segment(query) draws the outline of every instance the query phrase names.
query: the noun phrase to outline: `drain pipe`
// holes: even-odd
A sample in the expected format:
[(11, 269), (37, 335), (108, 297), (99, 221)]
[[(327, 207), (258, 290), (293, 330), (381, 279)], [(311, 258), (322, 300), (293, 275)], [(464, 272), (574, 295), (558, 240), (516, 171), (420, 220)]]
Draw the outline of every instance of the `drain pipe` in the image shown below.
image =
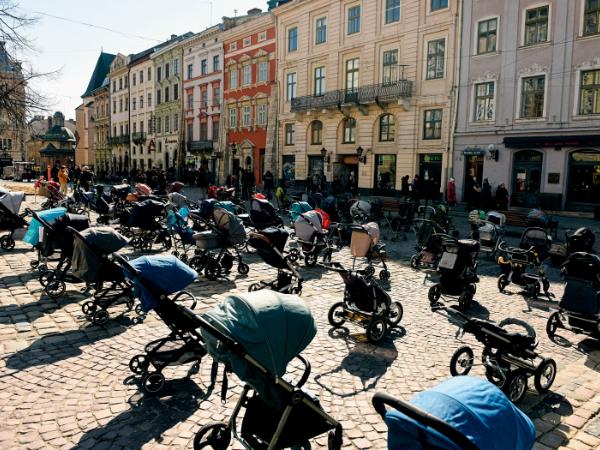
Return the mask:
[(464, 10), (464, 0), (458, 0), (458, 10), (456, 16), (457, 25), (455, 23), (455, 42), (457, 50), (455, 53), (459, 56), (455, 59), (452, 99), (451, 100), (451, 124), (448, 131), (448, 158), (446, 174), (446, 184), (443, 188), (443, 192), (446, 192), (448, 180), (453, 174), (454, 140), (454, 133), (456, 130), (457, 119), (459, 110), (458, 105), (460, 81), (460, 73), (462, 57), (462, 21)]

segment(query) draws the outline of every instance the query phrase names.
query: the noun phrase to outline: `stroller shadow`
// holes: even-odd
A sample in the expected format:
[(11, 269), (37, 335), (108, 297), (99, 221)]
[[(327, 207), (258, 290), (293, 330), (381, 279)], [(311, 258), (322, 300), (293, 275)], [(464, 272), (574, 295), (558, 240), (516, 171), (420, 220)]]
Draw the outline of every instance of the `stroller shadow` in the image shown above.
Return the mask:
[[(53, 299), (48, 296), (44, 295), (38, 301), (24, 304), (13, 304), (0, 306), (0, 324), (8, 325), (14, 323), (32, 322), (46, 315), (54, 312), (72, 303), (76, 303), (84, 298), (80, 292), (68, 292), (70, 294), (56, 299)], [(25, 316), (21, 318), (14, 318), (19, 316)]]
[(73, 357), (83, 354), (80, 348), (91, 343), (109, 339), (122, 333), (127, 330), (128, 326), (132, 325), (134, 320), (121, 316), (114, 319), (109, 326), (101, 327), (95, 325), (91, 325), (85, 328), (76, 330), (72, 330), (62, 333), (48, 334), (32, 342), (29, 347), (18, 351), (6, 358), (6, 367), (19, 371), (36, 366), (49, 365)]
[(460, 317), (459, 312), (467, 315), (471, 318), (475, 318), (483, 320), (488, 320), (490, 316), (489, 310), (484, 306), (474, 300), (467, 308), (463, 310), (459, 309), (458, 305), (451, 305), (446, 308), (447, 314), (443, 314), (444, 308), (433, 309), (438, 312), (447, 317), (448, 322), (453, 325), (460, 327), (464, 326), (464, 319)]
[(151, 396), (135, 395), (129, 399), (130, 409), (114, 417), (105, 425), (86, 432), (72, 449), (84, 449), (96, 447), (102, 443), (107, 446), (104, 448), (117, 447), (132, 449), (140, 449), (147, 443), (153, 440), (160, 444), (163, 433), (177, 424), (186, 420), (197, 410), (202, 400), (209, 396), (190, 379), (168, 380), (159, 396)]
[[(354, 346), (335, 369), (316, 375), (314, 379), (319, 386), (333, 395), (345, 398), (375, 389), (379, 381), (397, 358), (398, 353), (392, 341), (388, 338), (381, 346), (359, 343)], [(357, 386), (349, 379), (347, 375), (358, 378), (362, 387), (352, 389), (348, 391), (336, 390), (335, 386)], [(333, 332), (338, 334), (333, 338), (346, 338), (350, 337), (348, 329), (343, 328)]]

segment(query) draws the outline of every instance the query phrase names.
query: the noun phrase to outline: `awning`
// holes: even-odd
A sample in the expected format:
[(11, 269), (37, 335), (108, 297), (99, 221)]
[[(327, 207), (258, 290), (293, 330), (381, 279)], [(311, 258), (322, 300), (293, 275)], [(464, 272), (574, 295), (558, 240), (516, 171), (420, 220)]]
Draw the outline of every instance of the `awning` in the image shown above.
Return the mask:
[(520, 149), (554, 147), (577, 147), (600, 146), (600, 134), (598, 135), (577, 135), (567, 136), (569, 135), (551, 136), (544, 135), (536, 136), (510, 137), (505, 137), (503, 140), (504, 145), (508, 148)]
[(347, 155), (349, 156), (345, 156), (341, 159), (344, 164), (353, 165), (357, 165), (359, 161), (358, 160), (358, 156), (354, 155)]

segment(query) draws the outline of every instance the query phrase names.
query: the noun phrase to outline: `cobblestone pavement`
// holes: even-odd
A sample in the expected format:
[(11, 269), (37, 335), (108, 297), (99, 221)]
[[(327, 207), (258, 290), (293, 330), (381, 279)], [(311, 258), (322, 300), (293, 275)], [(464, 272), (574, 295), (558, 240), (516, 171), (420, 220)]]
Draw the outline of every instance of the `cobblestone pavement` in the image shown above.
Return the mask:
[[(130, 373), (127, 362), (151, 340), (165, 335), (169, 331), (153, 313), (138, 322), (134, 313), (118, 308), (111, 311), (111, 320), (104, 326), (92, 326), (81, 313), (82, 285), (69, 285), (66, 296), (55, 301), (45, 296), (29, 264), (35, 255), (21, 242), (14, 251), (0, 253), (0, 448), (129, 448), (191, 448), (194, 434), (202, 424), (228, 417), (242, 388), (232, 378), (227, 403), (221, 404), (219, 385), (209, 397), (210, 362), (204, 362), (199, 374), (188, 376), (189, 365), (166, 369), (167, 383), (163, 392), (157, 397), (140, 394), (139, 379)], [(380, 347), (366, 343), (361, 329), (353, 325), (334, 333), (326, 320), (329, 306), (343, 297), (343, 284), (339, 275), (318, 269), (300, 269), (307, 280), (302, 297), (308, 302), (318, 325), (318, 335), (304, 353), (314, 368), (306, 389), (319, 398), (324, 409), (344, 425), (344, 448), (386, 449), (386, 427), (369, 403), (374, 392), (383, 391), (406, 399), (450, 376), (448, 366), (452, 353), (463, 343), (472, 344), (478, 353), (482, 348), (469, 335), (456, 339), (457, 327), (441, 314), (432, 312), (427, 302), (427, 284), (424, 275), (406, 266), (406, 255), (410, 255), (413, 236), (390, 244), (391, 295), (405, 306), (403, 322)], [(481, 258), (481, 281), (470, 314), (499, 321), (507, 316), (524, 319), (535, 327), (540, 341), (539, 352), (558, 361), (559, 372), (551, 392), (541, 397), (532, 388), (519, 405), (535, 422), (538, 434), (537, 448), (591, 448), (600, 446), (600, 353), (596, 342), (564, 331), (562, 345), (550, 342), (545, 333), (546, 320), (556, 300), (527, 301), (514, 287), (511, 294), (499, 294), (496, 287), (496, 269), (492, 263)], [(273, 276), (275, 272), (255, 255), (247, 255), (251, 268), (248, 276), (233, 275), (215, 283), (202, 277), (189, 288), (200, 300), (202, 310), (217, 304), (228, 292), (246, 292), (250, 283)], [(559, 299), (562, 289), (554, 269), (551, 290)], [(347, 249), (334, 254), (334, 260), (350, 265)], [(326, 438), (322, 437), (312, 441), (313, 448), (326, 448)], [(483, 376), (483, 369), (474, 367), (474, 375)]]

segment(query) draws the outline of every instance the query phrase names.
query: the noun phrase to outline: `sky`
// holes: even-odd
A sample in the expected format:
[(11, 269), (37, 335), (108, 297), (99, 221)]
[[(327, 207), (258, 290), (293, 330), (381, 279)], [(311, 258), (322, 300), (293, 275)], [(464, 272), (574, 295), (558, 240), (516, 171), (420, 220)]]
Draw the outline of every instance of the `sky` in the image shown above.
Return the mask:
[[(198, 32), (221, 21), (222, 16), (234, 16), (237, 8), (237, 15), (243, 15), (250, 9), (256, 7), (266, 10), (267, 0), (216, 0), (211, 2), (196, 0), (106, 0), (99, 1), (83, 0), (19, 0), (20, 7), (26, 14), (38, 17), (38, 21), (25, 32), (33, 41), (35, 52), (19, 56), (36, 71), (46, 73), (57, 71), (55, 75), (36, 81), (32, 86), (48, 98), (50, 111), (63, 111), (66, 118), (75, 118), (75, 109), (81, 102), (80, 96), (84, 93), (96, 63), (100, 51), (116, 54), (120, 52), (126, 54), (139, 52), (169, 38), (171, 34), (182, 34), (188, 31)], [(83, 25), (82, 21), (95, 27)]]

